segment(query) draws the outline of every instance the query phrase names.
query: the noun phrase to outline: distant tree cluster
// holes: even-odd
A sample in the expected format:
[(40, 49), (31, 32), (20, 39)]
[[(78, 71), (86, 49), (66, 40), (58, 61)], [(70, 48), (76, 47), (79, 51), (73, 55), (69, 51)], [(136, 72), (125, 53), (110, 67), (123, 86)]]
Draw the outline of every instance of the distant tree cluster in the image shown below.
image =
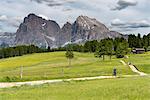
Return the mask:
[(95, 56), (100, 58), (100, 57), (104, 58), (102, 59), (105, 60), (105, 55), (109, 56), (111, 61), (112, 54), (113, 55), (116, 55), (117, 58), (121, 58), (128, 53), (128, 42), (123, 38), (117, 38), (113, 39), (107, 38), (109, 39), (104, 39), (97, 43), (98, 44), (96, 48), (95, 55)]
[(129, 44), (128, 44), (127, 40), (126, 40), (123, 38), (117, 38), (113, 39), (107, 38), (108, 39), (104, 39), (100, 41), (95, 40), (91, 41), (87, 41), (84, 45), (72, 44), (67, 45), (66, 47), (68, 47), (68, 46), (72, 48), (73, 51), (82, 52), (87, 52), (94, 53), (96, 57), (102, 57), (104, 61), (105, 59), (105, 55), (108, 55), (110, 58), (111, 60), (112, 55), (116, 55), (117, 58), (121, 58), (128, 53)]
[(129, 47), (132, 48), (145, 48), (146, 51), (147, 49), (150, 45), (150, 32), (148, 35), (144, 35), (142, 38), (140, 34), (137, 35), (139, 36), (135, 36), (134, 34), (129, 35), (128, 39)]
[(18, 46), (14, 47), (2, 48), (0, 50), (0, 59), (5, 58), (11, 57), (20, 56), (27, 54), (38, 53), (46, 51), (42, 49), (41, 49), (36, 46), (32, 45), (28, 46)]

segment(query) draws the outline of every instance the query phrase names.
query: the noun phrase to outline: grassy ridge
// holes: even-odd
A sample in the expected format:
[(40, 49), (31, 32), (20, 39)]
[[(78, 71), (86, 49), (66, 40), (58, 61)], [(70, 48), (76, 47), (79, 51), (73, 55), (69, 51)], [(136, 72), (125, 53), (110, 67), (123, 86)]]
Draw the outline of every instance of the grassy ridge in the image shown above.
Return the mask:
[(133, 78), (129, 78), (111, 79), (100, 80), (88, 81), (76, 81), (68, 82), (53, 84), (47, 84), (39, 86), (25, 86), (17, 88), (1, 89), (0, 90), (0, 100), (149, 100), (150, 96), (150, 78), (148, 77), (131, 77)]
[(20, 66), (24, 66), (23, 69), (23, 79), (22, 81), (29, 80), (39, 80), (48, 79), (65, 78), (80, 77), (91, 76), (108, 75), (112, 75), (112, 72), (113, 68), (117, 68), (118, 75), (133, 74), (129, 68), (125, 66), (122, 65), (119, 60), (114, 57), (113, 57), (111, 61), (110, 61), (108, 56), (105, 61), (102, 61), (102, 59), (95, 58), (93, 54), (87, 53), (74, 53), (75, 57), (72, 62), (72, 66), (70, 69), (68, 66), (68, 62), (65, 56), (65, 52), (54, 52), (52, 53), (42, 53), (38, 54), (26, 55), (21, 57), (17, 57), (6, 59), (0, 60), (0, 81), (6, 81), (5, 77), (9, 76), (10, 77), (15, 77), (13, 81), (21, 81), (19, 78), (20, 70)]

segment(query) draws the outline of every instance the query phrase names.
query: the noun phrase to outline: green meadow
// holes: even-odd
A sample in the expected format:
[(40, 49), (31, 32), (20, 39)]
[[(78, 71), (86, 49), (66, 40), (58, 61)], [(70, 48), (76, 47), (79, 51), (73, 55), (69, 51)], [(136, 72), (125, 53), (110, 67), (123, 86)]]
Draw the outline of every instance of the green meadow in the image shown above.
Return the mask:
[[(120, 75), (130, 75), (135, 74), (126, 66), (124, 66), (121, 62), (120, 64), (120, 59), (115, 58), (117, 57), (112, 57), (112, 59), (111, 61), (107, 56), (105, 61), (101, 60), (103, 59), (95, 58), (93, 53), (79, 53), (75, 52), (74, 54), (75, 56), (73, 60), (72, 61), (72, 66), (70, 67), (68, 67), (68, 61), (65, 56), (65, 52), (53, 52), (51, 53), (40, 53), (22, 56), (21, 57), (17, 57), (5, 59), (0, 60), (0, 80), (1, 82), (10, 81), (24, 81), (39, 80), (50, 79), (69, 78), (83, 77), (92, 76), (111, 75), (112, 75), (113, 69), (116, 68), (117, 70), (117, 74)], [(23, 66), (23, 79), (20, 79), (20, 67)]]
[[(65, 56), (65, 52), (51, 52), (49, 53), (39, 53), (27, 55), (5, 59), (0, 59), (0, 81), (2, 82), (25, 81), (40, 80), (61, 79), (81, 77), (104, 76), (112, 75), (114, 67), (117, 69), (117, 75), (123, 77), (114, 79), (105, 79), (86, 81), (74, 81), (66, 82), (66, 81), (59, 83), (47, 84), (36, 86), (26, 86), (16, 87), (10, 88), (0, 89), (0, 100), (58, 100), (149, 100), (150, 96), (150, 79), (149, 75), (141, 77), (139, 76), (133, 76), (126, 78), (122, 75), (136, 75), (136, 73), (133, 73), (129, 67), (122, 64), (119, 60), (123, 60), (127, 63), (130, 62), (135, 65), (139, 70), (144, 72), (148, 74), (150, 73), (150, 66), (149, 68), (150, 63), (149, 58), (150, 60), (150, 53), (141, 54), (133, 55), (135, 54), (130, 54), (128, 59), (117, 59), (114, 55), (111, 60), (106, 56), (104, 61), (98, 58), (95, 58), (93, 53), (82, 53), (74, 52), (74, 58), (72, 61), (72, 66), (68, 68), (68, 61)], [(20, 71), (21, 65), (23, 70), (23, 77), (24, 78), (20, 79)]]
[(107, 79), (98, 80), (86, 81), (75, 81), (59, 83), (52, 84), (48, 84), (37, 86), (26, 86), (3, 89), (0, 89), (0, 100), (149, 100), (150, 96), (150, 77), (133, 77), (131, 78), (127, 78)]

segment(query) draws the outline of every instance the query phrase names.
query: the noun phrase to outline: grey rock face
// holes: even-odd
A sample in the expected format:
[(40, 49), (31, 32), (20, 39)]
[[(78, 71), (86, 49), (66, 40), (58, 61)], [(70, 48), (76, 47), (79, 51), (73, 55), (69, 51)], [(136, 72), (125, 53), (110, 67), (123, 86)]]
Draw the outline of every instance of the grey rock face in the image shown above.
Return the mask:
[(65, 43), (71, 41), (71, 39), (72, 35), (71, 37), (72, 29), (72, 24), (68, 22), (65, 24), (64, 25), (59, 32), (59, 35), (57, 37), (57, 45), (60, 46), (64, 45)]
[(28, 17), (25, 17), (24, 21), (19, 27), (19, 28), (16, 33), (16, 38), (15, 43), (18, 45), (24, 45), (28, 44), (26, 45), (32, 44), (36, 45), (40, 47), (46, 47), (55, 45), (57, 33), (60, 31), (60, 27), (59, 26), (55, 21), (50, 20), (46, 20), (42, 18), (37, 16), (34, 14), (29, 14)]
[(78, 40), (82, 40), (84, 42), (90, 40), (100, 40), (105, 38), (109, 38), (122, 37), (122, 35), (120, 33), (111, 31), (103, 24), (99, 22), (95, 19), (90, 18), (86, 16), (79, 16), (75, 22), (74, 23), (72, 27), (72, 41), (74, 42)]
[(100, 40), (106, 38), (124, 37), (123, 35), (119, 33), (114, 31), (110, 31), (106, 26), (95, 19), (90, 18), (86, 16), (79, 16), (73, 24), (72, 24), (68, 22), (61, 28), (59, 26), (55, 21), (50, 20), (46, 20), (33, 14), (29, 14), (20, 25), (19, 28), (16, 33), (15, 44), (18, 45), (27, 45), (32, 44), (36, 45), (40, 47), (49, 47), (47, 46), (54, 47), (62, 46), (65, 44), (69, 43), (70, 41), (74, 43), (83, 43), (90, 40)]
[(128, 39), (128, 35), (124, 35), (118, 32), (114, 31), (111, 31), (108, 33), (109, 35), (108, 34), (109, 38), (115, 38), (117, 37), (122, 38), (120, 37), (127, 39)]
[[(69, 35), (70, 34), (71, 34), (69, 38), (71, 38), (71, 41), (74, 43), (83, 43), (90, 40), (100, 40), (105, 38), (109, 38), (124, 37), (123, 35), (118, 32), (112, 31), (109, 30), (106, 26), (95, 19), (90, 18), (86, 16), (79, 16), (76, 20), (72, 25), (73, 26), (69, 25), (70, 26), (69, 29), (66, 25), (66, 28), (64, 28), (65, 26), (62, 28), (66, 29), (65, 32), (67, 31), (68, 32), (63, 36), (67, 36), (68, 33), (68, 37)], [(66, 42), (67, 44), (68, 40), (66, 40)], [(64, 42), (65, 40), (63, 40), (63, 44)], [(64, 33), (63, 31), (62, 34)]]

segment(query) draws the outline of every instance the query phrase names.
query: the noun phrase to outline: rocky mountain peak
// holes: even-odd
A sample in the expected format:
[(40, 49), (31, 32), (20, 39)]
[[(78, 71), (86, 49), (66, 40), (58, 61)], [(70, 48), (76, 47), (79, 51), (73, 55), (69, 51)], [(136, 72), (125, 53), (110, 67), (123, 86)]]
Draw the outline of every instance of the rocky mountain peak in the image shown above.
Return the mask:
[(26, 17), (24, 18), (24, 22), (22, 23), (26, 23), (31, 21), (40, 19), (43, 20), (43, 18), (36, 15), (32, 13), (30, 14)]
[(60, 47), (61, 46), (68, 42), (70, 42), (70, 40), (72, 36), (72, 24), (68, 22), (66, 22), (63, 26), (59, 33), (58, 37), (57, 41), (58, 39), (57, 43)]
[(62, 29), (69, 28), (73, 27), (71, 26), (73, 25), (69, 22), (67, 22), (63, 25)]
[(53, 46), (55, 43), (56, 38), (57, 34), (60, 30), (60, 27), (55, 21), (51, 20), (47, 20), (34, 14), (29, 14), (26, 18), (25, 16), (23, 23), (20, 24), (19, 28), (16, 33), (16, 44), (20, 45), (25, 44), (32, 44), (36, 45), (40, 47), (43, 46), (41, 47)]
[(54, 47), (63, 46), (63, 45), (68, 43), (71, 41), (74, 43), (83, 43), (87, 41), (94, 40), (100, 40), (105, 38), (109, 38), (122, 37), (122, 35), (121, 34), (117, 32), (111, 31), (103, 24), (97, 20), (93, 18), (87, 17), (89, 16), (84, 16), (82, 15), (77, 18), (73, 24), (66, 22), (62, 28), (54, 21), (52, 20), (47, 20), (34, 14), (29, 14), (26, 18), (25, 16), (23, 23), (20, 24), (19, 28), (16, 33), (16, 37), (15, 41), (16, 45), (26, 45), (32, 44), (36, 45), (40, 47), (49, 47), (47, 46)]
[(108, 36), (109, 31), (110, 32), (109, 30), (105, 25), (98, 21), (96, 19), (81, 15), (82, 16), (79, 16), (76, 20), (73, 25), (73, 30), (72, 35), (73, 33), (72, 41), (80, 40), (84, 41), (97, 39), (98, 40), (105, 38), (109, 37)]
[(84, 29), (89, 30), (98, 29), (96, 28), (101, 29), (101, 31), (106, 32), (110, 31), (109, 30), (105, 25), (98, 21), (94, 18), (89, 18), (88, 16), (84, 16), (83, 15), (79, 16), (76, 20), (76, 24), (78, 24), (78, 25), (83, 27)]

